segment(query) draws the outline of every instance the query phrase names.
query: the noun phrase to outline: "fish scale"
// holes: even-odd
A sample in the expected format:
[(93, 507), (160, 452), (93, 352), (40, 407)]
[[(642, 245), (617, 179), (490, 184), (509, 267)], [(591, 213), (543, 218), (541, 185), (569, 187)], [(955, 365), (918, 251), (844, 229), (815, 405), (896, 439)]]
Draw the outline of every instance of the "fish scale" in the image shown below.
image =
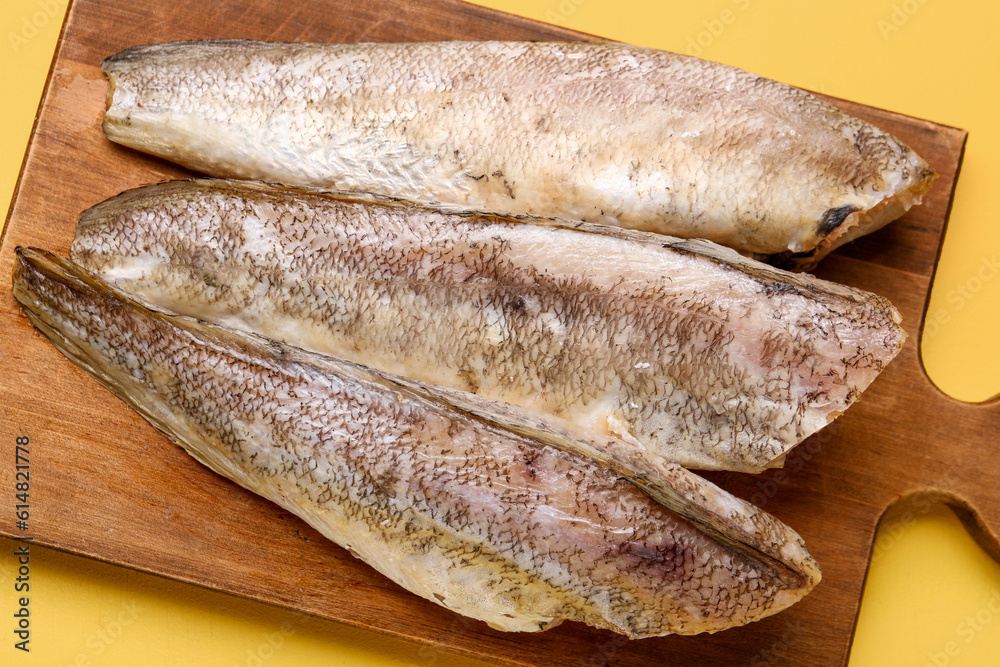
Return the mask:
[(764, 618), (796, 602), (819, 581), (820, 573), (798, 535), (772, 517), (674, 464), (633, 465), (619, 442), (571, 439), (572, 425), (540, 423), (532, 414), (457, 392), (452, 403), (410, 381), (247, 334), (147, 308), (72, 263), (40, 250), (18, 248), (12, 291), (32, 322), (63, 352), (203, 464), (303, 518), (325, 535), (414, 593), (504, 630), (538, 631), (567, 618), (636, 637), (712, 632)]
[(834, 247), (890, 222), (921, 201), (935, 177), (932, 167), (894, 137), (798, 89), (727, 66), (677, 54), (613, 43), (461, 42), (386, 44), (299, 44), (222, 40), (134, 47), (109, 58), (102, 64), (110, 85), (103, 130), (111, 140), (167, 158), (210, 175), (279, 182), (294, 186), (371, 192), (422, 203), (613, 224), (688, 238), (707, 238), (749, 255), (808, 269)]
[(690, 467), (760, 471), (848, 408), (897, 353), (905, 337), (896, 311), (886, 300), (871, 293), (772, 268), (706, 242), (685, 241), (603, 226), (442, 212), (402, 202), (347, 194), (321, 195), (244, 182), (196, 181), (155, 185), (124, 193), (86, 211), (70, 250), (74, 260), (123, 289), (165, 309), (238, 328), (426, 382), (474, 392), (568, 419), (599, 432), (614, 433), (656, 454)]

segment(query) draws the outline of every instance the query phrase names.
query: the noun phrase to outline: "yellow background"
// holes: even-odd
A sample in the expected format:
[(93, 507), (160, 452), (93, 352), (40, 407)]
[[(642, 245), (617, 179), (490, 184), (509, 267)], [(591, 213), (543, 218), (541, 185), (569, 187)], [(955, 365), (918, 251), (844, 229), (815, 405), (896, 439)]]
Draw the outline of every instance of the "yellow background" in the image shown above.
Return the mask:
[[(920, 342), (931, 379), (947, 392), (963, 400), (984, 400), (1000, 392), (1000, 355), (997, 332), (1000, 321), (1000, 280), (976, 281), (977, 271), (1000, 258), (1000, 232), (991, 201), (997, 168), (988, 166), (988, 155), (1000, 155), (1000, 130), (995, 120), (1000, 79), (1000, 5), (969, 0), (856, 0), (817, 3), (788, 0), (637, 1), (626, 3), (603, 0), (482, 0), (481, 4), (632, 43), (693, 54), (732, 64), (791, 84), (968, 129), (971, 134), (929, 312), (939, 323)], [(0, 665), (313, 665), (460, 665), (470, 661), (424, 652), (409, 644), (194, 587), (36, 547), (32, 549), (32, 653), (14, 651), (9, 616), (15, 610), (13, 541), (0, 540), (0, 618)], [(851, 666), (1000, 665), (1000, 567), (981, 552), (947, 509), (903, 502), (890, 512), (879, 533), (851, 661)], [(67, 0), (1, 0), (0, 13), (0, 210), (7, 210)]]

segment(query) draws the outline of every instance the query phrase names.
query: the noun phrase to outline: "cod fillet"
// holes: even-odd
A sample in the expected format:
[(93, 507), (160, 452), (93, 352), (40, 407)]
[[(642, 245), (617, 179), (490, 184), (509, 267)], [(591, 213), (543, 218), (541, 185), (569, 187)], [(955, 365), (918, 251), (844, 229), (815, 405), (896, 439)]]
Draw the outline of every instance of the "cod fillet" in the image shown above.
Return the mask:
[(923, 199), (936, 174), (925, 161), (891, 135), (800, 90), (727, 66), (677, 54), (614, 43), (480, 42), (317, 44), (224, 40), (137, 46), (110, 57), (102, 65), (110, 83), (103, 130), (111, 140), (214, 176), (256, 179), (312, 188), (366, 191), (428, 204), (603, 223), (688, 238), (707, 238), (745, 254), (799, 268), (810, 268), (830, 249), (892, 221)]
[(71, 250), (72, 259), (116, 286), (160, 308), (260, 334), (388, 372), (509, 402), (624, 439), (640, 450), (695, 468), (755, 472), (779, 464), (788, 450), (847, 410), (897, 353), (905, 338), (897, 311), (882, 297), (808, 276), (781, 271), (705, 241), (683, 240), (600, 225), (477, 214), (461, 215), (373, 196), (316, 194), (239, 181), (178, 181), (134, 189), (87, 210), (81, 218)]
[(410, 591), (443, 606), (508, 631), (538, 631), (567, 618), (637, 637), (719, 631), (775, 614), (805, 596), (821, 577), (798, 535), (778, 520), (672, 463), (631, 462), (628, 448), (611, 438), (575, 437), (572, 424), (548, 423), (516, 408), (452, 390), (428, 391), (411, 379), (399, 382), (361, 366), (293, 348), (279, 342), (147, 308), (73, 264), (40, 250), (18, 248), (12, 290), (32, 322), (57, 348), (207, 467), (303, 518), (316, 529)]

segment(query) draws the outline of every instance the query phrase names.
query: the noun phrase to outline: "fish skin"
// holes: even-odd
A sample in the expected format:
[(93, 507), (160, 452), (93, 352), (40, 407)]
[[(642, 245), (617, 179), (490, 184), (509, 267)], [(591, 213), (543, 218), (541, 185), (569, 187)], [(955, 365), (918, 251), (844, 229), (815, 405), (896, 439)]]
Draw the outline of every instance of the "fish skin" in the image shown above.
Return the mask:
[(374, 196), (314, 194), (247, 182), (203, 180), (163, 183), (126, 192), (84, 212), (70, 250), (73, 260), (124, 290), (164, 309), (257, 333), (424, 382), (474, 392), (618, 436), (639, 449), (693, 468), (755, 472), (780, 464), (785, 452), (844, 412), (895, 356), (905, 339), (898, 312), (881, 296), (804, 275), (780, 271), (705, 241), (682, 240), (599, 225), (443, 212)]
[[(676, 515), (636, 488), (635, 470), (615, 452), (629, 450), (611, 441), (573, 444), (572, 424), (552, 430), (529, 414), (455, 391), (461, 410), (409, 379), (405, 384), (361, 366), (293, 348), (265, 338), (150, 309), (72, 263), (41, 250), (17, 248), (12, 292), (32, 322), (55, 346), (204, 465), (289, 510), (408, 590), (446, 607), (509, 631), (537, 631), (567, 619), (621, 632), (633, 638), (718, 631), (775, 614), (805, 596), (820, 580), (820, 571), (797, 534), (771, 516), (676, 465), (660, 461), (661, 478), (650, 468), (644, 481), (667, 492), (673, 506), (711, 531)], [(536, 431), (541, 440), (513, 432), (491, 417), (495, 409), (507, 414), (504, 420)], [(618, 460), (613, 469), (600, 461)]]
[(920, 202), (936, 177), (933, 168), (893, 136), (800, 90), (729, 66), (678, 54), (606, 42), (457, 42), (377, 44), (298, 44), (219, 40), (134, 47), (108, 58), (102, 65), (110, 84), (103, 131), (112, 140), (215, 176), (262, 180), (313, 188), (365, 191), (430, 204), (612, 224), (687, 238), (707, 238), (752, 256), (807, 270), (835, 246), (889, 223)]

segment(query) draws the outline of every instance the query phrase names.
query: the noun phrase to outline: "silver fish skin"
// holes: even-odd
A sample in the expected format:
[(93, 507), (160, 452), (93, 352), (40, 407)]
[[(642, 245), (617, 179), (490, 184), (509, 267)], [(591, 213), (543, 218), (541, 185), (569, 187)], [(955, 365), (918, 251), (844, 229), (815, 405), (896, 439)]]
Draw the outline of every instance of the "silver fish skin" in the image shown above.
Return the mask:
[(159, 184), (126, 192), (84, 212), (71, 247), (72, 259), (118, 287), (163, 309), (249, 331), (424, 382), (468, 391), (558, 417), (625, 440), (637, 448), (693, 468), (757, 472), (780, 463), (788, 450), (844, 412), (896, 355), (905, 338), (896, 309), (878, 295), (766, 266), (713, 244), (589, 224), (471, 214), (452, 214), (374, 196), (314, 194), (247, 182), (205, 180)]
[(936, 174), (925, 161), (891, 135), (800, 90), (729, 66), (676, 54), (615, 43), (485, 42), (299, 44), (225, 40), (138, 46), (108, 58), (102, 65), (110, 83), (103, 131), (113, 141), (172, 160), (212, 176), (265, 180), (312, 188), (366, 191), (430, 204), (612, 224), (687, 238), (707, 238), (749, 255), (808, 269), (835, 246), (889, 223), (924, 198)]
[[(519, 409), (453, 390), (427, 391), (411, 379), (399, 382), (364, 367), (290, 347), (276, 341), (149, 309), (72, 263), (40, 250), (18, 248), (12, 290), (32, 322), (55, 346), (207, 467), (289, 510), (405, 588), (436, 603), (508, 631), (537, 631), (571, 619), (639, 638), (674, 633), (714, 632), (763, 618), (796, 602), (820, 581), (820, 571), (796, 533), (772, 517), (673, 463), (630, 464), (628, 448), (612, 439), (575, 441), (572, 424), (558, 422), (554, 427)], [(461, 409), (441, 397), (456, 399)]]

